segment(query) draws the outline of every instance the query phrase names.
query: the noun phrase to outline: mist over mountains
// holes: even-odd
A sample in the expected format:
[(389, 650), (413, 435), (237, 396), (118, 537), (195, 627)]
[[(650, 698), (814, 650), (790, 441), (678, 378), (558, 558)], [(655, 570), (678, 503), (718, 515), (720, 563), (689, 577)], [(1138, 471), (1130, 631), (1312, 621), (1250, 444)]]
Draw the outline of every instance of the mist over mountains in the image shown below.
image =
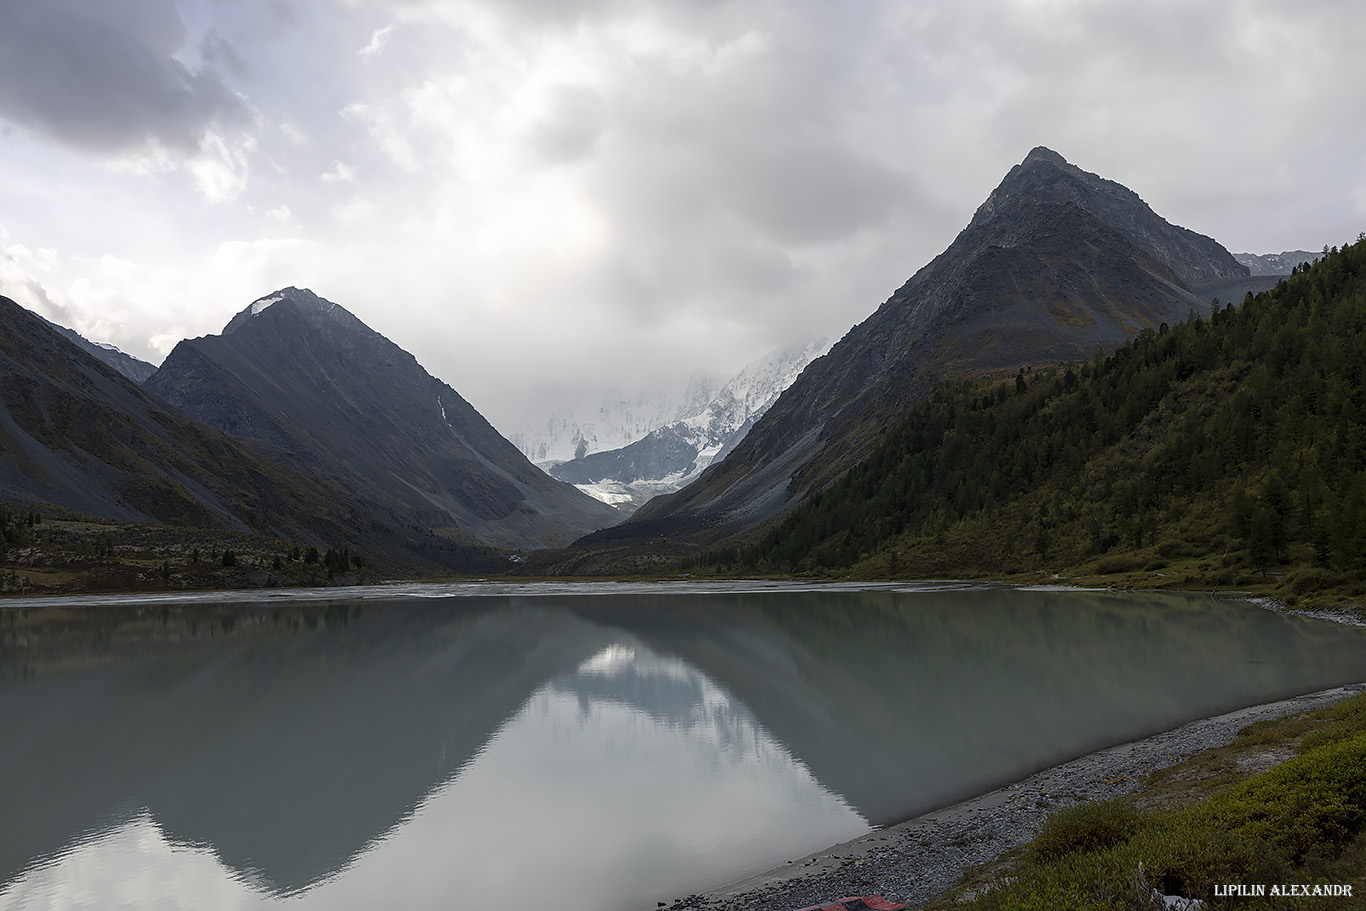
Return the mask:
[(749, 364), (725, 383), (705, 404), (680, 407), (678, 420), (654, 429), (625, 447), (582, 455), (572, 460), (547, 466), (550, 474), (628, 512), (657, 495), (677, 490), (697, 478), (711, 463), (725, 457), (812, 360), (827, 351), (831, 342), (819, 338), (797, 348), (775, 350)]
[(1191, 313), (1209, 313), (1209, 297), (1195, 290), (1249, 280), (1250, 271), (1213, 239), (1165, 222), (1134, 191), (1074, 166), (1053, 151), (1040, 146), (1007, 174), (951, 245), (896, 291), (872, 316), (855, 327), (789, 388), (725, 460), (712, 466), (695, 483), (673, 495), (652, 500), (625, 523), (580, 542), (584, 552), (619, 553), (662, 540), (678, 546), (715, 540), (782, 514), (853, 466), (883, 430), (945, 377), (1086, 358), (1122, 342), (1142, 329), (1177, 323)]
[(656, 429), (698, 413), (707, 405), (730, 378), (727, 374), (708, 370), (692, 371), (684, 382), (642, 387), (629, 392), (618, 389), (608, 390), (595, 398), (586, 398), (574, 384), (566, 383), (559, 394), (540, 402), (542, 413), (534, 420), (523, 421), (508, 429), (506, 435), (531, 461), (545, 468), (593, 453), (619, 448), (634, 443)]
[(944, 378), (1086, 359), (1148, 329), (1209, 311), (1210, 301), (1266, 288), (1313, 253), (1231, 254), (1214, 240), (1163, 220), (1133, 191), (1075, 166), (1041, 146), (1011, 170), (952, 243), (831, 348), (824, 341), (768, 354), (731, 377), (698, 371), (682, 389), (605, 396), (594, 413), (552, 410), (539, 431), (502, 436), (456, 390), (427, 373), (415, 358), (337, 304), (292, 286), (262, 297), (235, 315), (219, 334), (181, 341), (159, 368), (32, 317), (8, 301), (0, 495), (13, 502), (55, 505), (115, 520), (220, 524), (320, 542), (367, 540), (404, 559), (454, 567), (498, 556), (577, 545), (553, 567), (566, 572), (646, 548), (656, 556), (705, 544), (779, 516), (837, 478), (876, 443), (884, 429)]

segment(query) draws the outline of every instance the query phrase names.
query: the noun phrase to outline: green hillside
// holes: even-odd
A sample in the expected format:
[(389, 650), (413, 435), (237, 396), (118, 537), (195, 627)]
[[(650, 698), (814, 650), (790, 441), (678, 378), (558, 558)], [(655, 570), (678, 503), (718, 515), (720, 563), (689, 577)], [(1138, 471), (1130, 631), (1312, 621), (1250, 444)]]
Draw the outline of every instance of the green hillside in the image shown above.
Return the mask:
[(709, 551), (691, 562), (700, 571), (800, 573), (868, 578), (1059, 574), (1068, 578), (1120, 575), (1124, 584), (1266, 586), (1288, 601), (1330, 591), (1336, 596), (1366, 594), (1366, 239), (1360, 238), (1260, 295), (1169, 327), (1147, 329), (1111, 355), (1099, 353), (1089, 362), (946, 383), (889, 430), (867, 459), (773, 526)]

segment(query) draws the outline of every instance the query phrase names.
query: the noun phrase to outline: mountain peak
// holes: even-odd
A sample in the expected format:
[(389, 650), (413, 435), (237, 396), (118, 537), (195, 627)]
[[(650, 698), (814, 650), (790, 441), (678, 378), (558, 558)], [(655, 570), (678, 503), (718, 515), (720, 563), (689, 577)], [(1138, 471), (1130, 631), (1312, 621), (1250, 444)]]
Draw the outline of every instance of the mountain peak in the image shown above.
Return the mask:
[(1247, 278), (1247, 271), (1218, 242), (1162, 220), (1134, 191), (1069, 163), (1050, 149), (1038, 147), (1010, 170), (949, 247), (921, 269), (822, 357), (810, 364), (724, 460), (714, 461), (696, 482), (666, 498), (651, 500), (624, 525), (584, 542), (584, 548), (669, 537), (714, 540), (781, 514), (840, 476), (865, 453), (886, 426), (946, 378), (1091, 357), (1098, 349), (1109, 350), (1144, 327), (1175, 324), (1193, 310), (1208, 312), (1208, 299), (1192, 290), (1198, 286)]
[(1069, 163), (1058, 153), (1044, 146), (1038, 146), (1030, 151), (1022, 163), (1026, 165), (1037, 162), (1044, 162), (1059, 165), (1068, 165)]
[(257, 299), (237, 314), (225, 325), (222, 334), (227, 335), (238, 330), (250, 319), (258, 315), (280, 301), (287, 301), (299, 307), (305, 312), (320, 312), (329, 313), (338, 309), (338, 305), (320, 297), (310, 290), (289, 286)]
[(1124, 236), (1146, 254), (1171, 269), (1187, 288), (1247, 277), (1247, 269), (1214, 240), (1163, 220), (1131, 189), (1067, 162), (1061, 155), (1041, 145), (1031, 150), (1021, 163), (1013, 167), (972, 217), (968, 230), (977, 232), (978, 240), (1001, 246), (1011, 246), (1023, 237), (1028, 237), (1051, 216), (1045, 213), (1072, 206)]
[(467, 541), (518, 550), (563, 546), (584, 533), (618, 521), (619, 513), (537, 470), (456, 391), (425, 371), (413, 356), (341, 307), (308, 291), (291, 287), (260, 297), (237, 314), (220, 335), (181, 341), (147, 387), (183, 412), (242, 441), (270, 459), (340, 484), (369, 503), (379, 504), (404, 528), (443, 530), (438, 550), (447, 547), (446, 531), (457, 531)]

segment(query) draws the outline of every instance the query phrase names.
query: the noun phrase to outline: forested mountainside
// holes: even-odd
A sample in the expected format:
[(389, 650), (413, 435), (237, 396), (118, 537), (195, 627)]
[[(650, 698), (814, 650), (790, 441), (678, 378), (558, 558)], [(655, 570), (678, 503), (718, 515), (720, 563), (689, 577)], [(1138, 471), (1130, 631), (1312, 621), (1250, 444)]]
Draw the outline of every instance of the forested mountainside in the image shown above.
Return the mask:
[(628, 521), (575, 543), (584, 564), (670, 543), (683, 547), (718, 541), (787, 512), (841, 475), (872, 449), (889, 425), (902, 417), (944, 379), (1022, 365), (1073, 360), (1119, 345), (1143, 328), (1175, 323), (1194, 310), (1207, 313), (1210, 299), (1192, 288), (1247, 279), (1248, 271), (1214, 240), (1163, 220), (1132, 190), (1071, 165), (1055, 152), (1038, 147), (1006, 175), (955, 241), (800, 376), (726, 458), (710, 466), (697, 481), (677, 493), (650, 501)]
[(1145, 570), (1170, 582), (1242, 584), (1280, 578), (1279, 594), (1290, 601), (1326, 587), (1366, 594), (1366, 239), (1360, 239), (1287, 277), (1270, 291), (1157, 330), (1146, 329), (1111, 355), (1049, 369), (947, 382), (893, 426), (865, 460), (782, 520), (707, 552), (691, 565), (740, 572), (804, 572), (868, 578), (1032, 573), (1109, 574)]

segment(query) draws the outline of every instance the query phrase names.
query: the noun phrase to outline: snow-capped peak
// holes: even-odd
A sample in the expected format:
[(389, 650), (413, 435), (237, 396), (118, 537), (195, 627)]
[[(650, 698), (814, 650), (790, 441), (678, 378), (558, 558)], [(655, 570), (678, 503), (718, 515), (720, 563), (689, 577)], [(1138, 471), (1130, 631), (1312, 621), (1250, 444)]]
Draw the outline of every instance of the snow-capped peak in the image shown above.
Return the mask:
[(322, 313), (331, 315), (335, 318), (347, 312), (336, 304), (319, 297), (310, 290), (291, 287), (287, 287), (257, 299), (233, 317), (224, 328), (223, 334), (230, 334), (243, 326), (247, 322), (281, 301), (288, 301), (305, 312)]
[(738, 429), (753, 417), (761, 416), (811, 361), (827, 352), (833, 343), (825, 338), (817, 338), (800, 347), (772, 351), (747, 365), (719, 391), (703, 410), (683, 421), (690, 429), (703, 432), (714, 439), (720, 439)]
[(799, 348), (775, 350), (749, 364), (716, 391), (705, 405), (673, 422), (657, 428), (638, 441), (617, 449), (578, 455), (575, 459), (543, 466), (553, 477), (573, 483), (586, 493), (624, 509), (635, 506), (657, 494), (675, 490), (694, 480), (704, 469), (733, 448), (810, 362), (831, 348), (827, 339), (816, 339)]

